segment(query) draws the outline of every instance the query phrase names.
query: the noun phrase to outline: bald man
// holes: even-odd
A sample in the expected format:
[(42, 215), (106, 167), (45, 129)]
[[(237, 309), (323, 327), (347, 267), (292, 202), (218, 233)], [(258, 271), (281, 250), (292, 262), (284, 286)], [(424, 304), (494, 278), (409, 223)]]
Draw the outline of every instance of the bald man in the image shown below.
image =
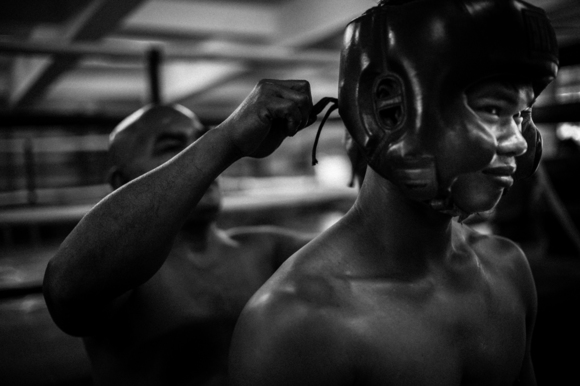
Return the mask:
[(310, 240), (312, 236), (270, 226), (221, 230), (215, 224), (220, 210), (221, 196), (216, 179), (227, 167), (244, 156), (263, 157), (273, 152), (287, 136), (291, 136), (308, 125), (312, 103), (308, 81), (265, 81), (259, 83), (234, 113), (220, 125), (208, 132), (190, 111), (180, 106), (146, 106), (125, 119), (111, 134), (110, 152), (115, 165), (109, 178), (114, 191), (95, 206), (82, 220), (65, 240), (46, 268), (44, 294), (53, 319), (62, 330), (72, 335), (82, 337), (93, 367), (95, 385), (222, 385), (227, 379), (226, 364), (231, 334), (238, 316), (247, 301), (284, 260)]

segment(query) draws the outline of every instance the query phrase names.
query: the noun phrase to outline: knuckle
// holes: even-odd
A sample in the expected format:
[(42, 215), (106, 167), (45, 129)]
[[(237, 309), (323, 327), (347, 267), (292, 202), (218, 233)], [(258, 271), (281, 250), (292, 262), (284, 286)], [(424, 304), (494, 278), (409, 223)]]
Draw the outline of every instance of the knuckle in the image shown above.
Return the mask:
[(289, 110), (289, 114), (295, 114), (299, 112), (301, 103), (299, 101), (291, 100), (287, 100), (286, 104), (286, 108), (288, 112)]
[(271, 87), (273, 83), (273, 80), (269, 79), (262, 79), (257, 82), (258, 87)]
[(267, 80), (263, 79), (259, 81), (258, 82), (255, 87), (255, 88), (258, 92), (262, 92), (268, 89), (270, 84)]
[(271, 122), (272, 118), (270, 111), (266, 108), (264, 107), (259, 110), (257, 114), (259, 121), (265, 124)]
[(300, 93), (298, 97), (298, 100), (301, 105), (308, 104), (310, 101), (311, 100), (309, 95), (305, 93)]
[(300, 86), (305, 92), (309, 92), (310, 90), (310, 85), (309, 81), (305, 80), (300, 80), (299, 82)]

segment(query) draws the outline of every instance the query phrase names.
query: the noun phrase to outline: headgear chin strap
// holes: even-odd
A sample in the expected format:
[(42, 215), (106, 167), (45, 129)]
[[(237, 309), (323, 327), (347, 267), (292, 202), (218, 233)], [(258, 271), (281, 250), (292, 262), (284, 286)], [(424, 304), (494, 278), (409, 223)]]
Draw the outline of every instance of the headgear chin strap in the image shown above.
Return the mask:
[[(371, 9), (347, 25), (341, 57), (338, 103), (340, 115), (353, 138), (363, 150), (369, 164), (376, 172), (396, 185), (408, 196), (415, 200), (445, 202), (449, 198), (453, 183), (460, 174), (481, 170), (490, 162), (496, 151), (497, 144), (494, 136), (467, 104), (465, 93), (468, 87), (481, 80), (497, 76), (512, 76), (531, 83), (536, 96), (556, 77), (558, 64), (555, 34), (543, 10), (519, 0), (399, 0), (385, 3)], [(539, 134), (531, 122), (524, 127), (530, 150), (518, 160), (520, 174), (529, 174), (537, 165), (541, 151)]]
[(537, 169), (541, 159), (543, 146), (542, 145), (542, 136), (532, 120), (532, 108), (522, 111), (522, 135), (527, 143), (527, 152), (516, 158), (517, 167), (514, 175), (514, 179), (520, 179), (530, 177)]

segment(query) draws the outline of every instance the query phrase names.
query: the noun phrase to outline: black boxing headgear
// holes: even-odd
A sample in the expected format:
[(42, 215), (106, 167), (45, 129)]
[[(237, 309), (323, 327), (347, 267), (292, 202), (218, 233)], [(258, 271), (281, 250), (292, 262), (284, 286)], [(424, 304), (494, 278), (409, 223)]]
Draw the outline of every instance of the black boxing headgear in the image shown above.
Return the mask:
[(532, 120), (532, 113), (531, 108), (522, 112), (522, 135), (527, 143), (527, 152), (516, 158), (517, 167), (514, 175), (514, 179), (519, 179), (529, 177), (536, 171), (541, 159), (542, 151), (542, 136)]
[[(465, 95), (466, 89), (478, 81), (495, 76), (513, 76), (531, 82), (536, 96), (556, 77), (558, 64), (555, 34), (543, 10), (518, 0), (394, 0), (370, 9), (347, 25), (341, 57), (338, 103), (340, 115), (353, 138), (362, 148), (370, 166), (378, 173), (393, 182), (411, 198), (424, 201), (448, 197), (451, 186), (458, 175), (479, 170), (486, 166), (495, 154), (497, 144), (493, 135), (468, 106)], [(524, 162), (537, 164), (539, 134), (530, 118), (527, 137), (529, 150)], [(530, 170), (536, 167), (527, 165), (520, 167)]]

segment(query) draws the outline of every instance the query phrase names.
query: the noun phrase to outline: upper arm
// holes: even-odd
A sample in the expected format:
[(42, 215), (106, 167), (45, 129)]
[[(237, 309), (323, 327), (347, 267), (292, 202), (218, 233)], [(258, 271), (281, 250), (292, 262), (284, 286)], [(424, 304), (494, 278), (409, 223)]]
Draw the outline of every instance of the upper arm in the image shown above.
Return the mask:
[(62, 273), (67, 271), (58, 266), (59, 262), (53, 259), (49, 263), (46, 269), (43, 282), (43, 293), (47, 307), (52, 318), (55, 323), (61, 330), (70, 335), (77, 336), (88, 336), (96, 333), (109, 323), (106, 323), (124, 306), (133, 291), (128, 291), (121, 295), (109, 301), (105, 301), (94, 298), (80, 298), (75, 296), (74, 288), (71, 288), (67, 275)]
[(537, 313), (537, 293), (534, 279), (529, 262), (524, 253), (519, 246), (510, 240), (499, 237), (500, 242), (506, 243), (505, 249), (509, 251), (507, 262), (511, 264), (511, 268), (510, 272), (512, 282), (514, 282), (516, 287), (519, 292), (526, 309), (526, 320), (527, 336), (531, 339)]
[(231, 384), (236, 386), (249, 385), (255, 386), (266, 385), (288, 386), (293, 385), (318, 385), (316, 386), (350, 384), (352, 375), (347, 365), (345, 345), (337, 331), (339, 326), (320, 309), (314, 308), (300, 301), (276, 296), (273, 302), (269, 293), (258, 293), (246, 307), (238, 321), (231, 344), (229, 373), (231, 378)]
[(533, 333), (537, 314), (537, 295), (535, 283), (529, 263), (523, 252), (520, 248), (514, 245), (518, 254), (516, 258), (517, 271), (519, 271), (518, 280), (519, 287), (526, 306), (526, 349), (524, 358), (519, 377), (519, 385), (523, 385), (536, 386), (536, 381), (531, 354), (531, 349)]
[(528, 327), (532, 327), (537, 313), (537, 295), (534, 279), (528, 259), (522, 249), (515, 243), (507, 238), (495, 235), (490, 236), (473, 233), (469, 236), (473, 247), (481, 258), (487, 262), (488, 269), (492, 269), (508, 283), (513, 289), (526, 309), (526, 315), (528, 319)]
[(529, 263), (526, 256), (519, 246), (510, 240), (502, 237), (494, 237), (498, 249), (495, 251), (499, 258), (500, 264), (504, 264), (505, 271), (509, 277), (510, 282), (513, 283), (525, 309), (525, 326), (526, 346), (522, 364), (516, 385), (528, 385), (535, 386), (536, 382), (531, 354), (531, 348), (533, 333), (537, 312), (537, 295), (535, 283)]
[(534, 371), (533, 364), (531, 358), (530, 352), (531, 351), (527, 350), (524, 359), (516, 385), (521, 386), (519, 385), (526, 386), (534, 386), (537, 384)]

